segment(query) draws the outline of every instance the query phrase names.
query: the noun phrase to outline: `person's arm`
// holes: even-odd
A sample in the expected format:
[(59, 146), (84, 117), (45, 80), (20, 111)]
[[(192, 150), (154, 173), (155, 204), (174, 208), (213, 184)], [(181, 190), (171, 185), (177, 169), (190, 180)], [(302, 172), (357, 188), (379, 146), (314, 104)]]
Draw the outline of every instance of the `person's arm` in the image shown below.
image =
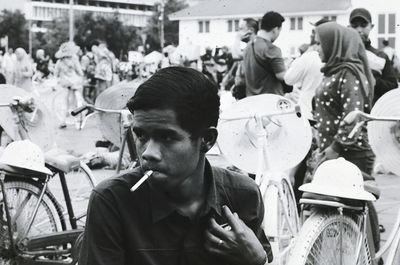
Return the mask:
[(284, 81), (284, 77), (286, 72), (286, 66), (284, 60), (282, 56), (281, 50), (277, 47), (273, 48), (275, 49), (271, 49), (266, 52), (265, 56), (270, 58), (270, 61), (272, 69), (275, 74), (276, 78), (281, 81)]
[(125, 258), (124, 249), (123, 234), (121, 222), (121, 218), (112, 202), (94, 190), (91, 195), (89, 203), (85, 228), (84, 236), (78, 262), (81, 265), (121, 265), (125, 264), (124, 256)]
[(284, 76), (284, 80), (286, 84), (294, 86), (295, 85), (302, 81), (302, 77), (304, 76), (305, 66), (304, 64), (307, 63), (303, 60), (304, 56), (303, 58), (304, 54), (294, 60), (291, 64), (287, 71), (286, 71)]
[(395, 71), (391, 63), (386, 55), (384, 55), (385, 57), (385, 65), (382, 71), (382, 75), (379, 75), (375, 76), (376, 81), (375, 90), (375, 97), (378, 98), (384, 94), (392, 89), (397, 88), (398, 85)]
[(364, 104), (369, 104), (365, 100), (364, 92), (362, 87), (356, 84), (362, 80), (358, 80), (351, 72), (347, 71), (343, 78), (347, 82), (342, 82), (340, 86), (341, 95), (343, 95), (341, 98), (341, 104), (342, 108), (337, 115), (340, 117), (339, 122), (339, 127), (334, 138), (334, 140), (331, 145), (326, 148), (322, 154), (321, 163), (326, 160), (334, 159), (340, 156), (340, 155), (347, 146), (354, 145), (357, 141), (358, 134), (349, 139), (349, 134), (353, 129), (355, 124), (347, 124), (343, 122), (343, 120), (349, 112), (356, 110), (364, 110)]

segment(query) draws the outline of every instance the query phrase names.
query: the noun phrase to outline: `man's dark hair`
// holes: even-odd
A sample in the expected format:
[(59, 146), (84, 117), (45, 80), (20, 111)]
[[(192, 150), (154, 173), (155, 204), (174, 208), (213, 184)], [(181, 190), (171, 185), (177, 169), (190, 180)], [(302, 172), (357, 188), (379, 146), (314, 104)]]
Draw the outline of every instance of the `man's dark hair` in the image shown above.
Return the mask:
[(270, 31), (274, 28), (276, 27), (280, 28), (285, 20), (283, 16), (280, 14), (276, 12), (272, 11), (268, 12), (263, 16), (263, 17), (261, 21), (261, 29), (265, 30), (269, 32)]
[(252, 18), (245, 18), (244, 21), (245, 21), (248, 28), (252, 28), (253, 29), (255, 34), (257, 33), (259, 28), (258, 21)]
[(182, 67), (168, 67), (160, 70), (138, 87), (133, 97), (128, 101), (127, 106), (129, 110), (133, 113), (137, 110), (149, 110), (156, 109), (160, 110), (172, 109), (177, 114), (177, 121), (180, 126), (194, 137), (198, 137), (206, 129), (211, 126), (217, 126), (219, 115), (219, 108), (220, 104), (217, 86), (212, 82), (202, 73), (194, 69)]

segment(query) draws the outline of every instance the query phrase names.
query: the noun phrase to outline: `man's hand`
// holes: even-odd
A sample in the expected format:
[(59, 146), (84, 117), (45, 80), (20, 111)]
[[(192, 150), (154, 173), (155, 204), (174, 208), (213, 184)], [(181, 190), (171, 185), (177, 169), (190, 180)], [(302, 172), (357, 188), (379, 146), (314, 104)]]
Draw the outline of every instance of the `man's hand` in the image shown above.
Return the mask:
[(206, 233), (205, 248), (211, 253), (229, 261), (235, 264), (258, 265), (262, 265), (266, 263), (267, 259), (266, 253), (263, 248), (263, 247), (254, 233), (239, 217), (236, 213), (232, 213), (227, 206), (223, 206), (222, 210), (231, 229), (218, 225), (214, 218), (211, 218), (210, 226)]

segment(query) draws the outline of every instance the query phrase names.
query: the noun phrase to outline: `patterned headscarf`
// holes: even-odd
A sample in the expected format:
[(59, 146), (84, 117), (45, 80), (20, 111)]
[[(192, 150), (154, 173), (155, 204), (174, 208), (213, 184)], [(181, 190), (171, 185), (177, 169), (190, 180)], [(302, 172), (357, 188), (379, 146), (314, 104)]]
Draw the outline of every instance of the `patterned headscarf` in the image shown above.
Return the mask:
[(329, 22), (318, 26), (315, 30), (319, 37), (322, 50), (325, 58), (326, 64), (321, 70), (324, 74), (333, 74), (346, 69), (350, 70), (359, 79), (366, 96), (369, 98), (371, 103), (374, 92), (375, 80), (370, 69), (364, 45), (358, 33), (354, 29), (345, 27), (340, 25), (335, 22)]

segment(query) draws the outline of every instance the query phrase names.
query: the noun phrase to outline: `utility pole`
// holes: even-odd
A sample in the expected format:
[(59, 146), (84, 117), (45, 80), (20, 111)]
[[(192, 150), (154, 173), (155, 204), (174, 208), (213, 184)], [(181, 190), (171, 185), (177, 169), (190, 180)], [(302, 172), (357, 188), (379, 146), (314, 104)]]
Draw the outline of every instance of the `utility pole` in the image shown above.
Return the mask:
[(160, 38), (161, 54), (163, 51), (165, 39), (164, 41), (164, 9), (165, 5), (164, 0), (161, 0), (160, 9), (160, 13), (161, 13), (159, 18), (160, 22)]
[(74, 0), (70, 0), (69, 3), (69, 34), (69, 41), (71, 42), (73, 41), (74, 33), (74, 17), (73, 10)]

